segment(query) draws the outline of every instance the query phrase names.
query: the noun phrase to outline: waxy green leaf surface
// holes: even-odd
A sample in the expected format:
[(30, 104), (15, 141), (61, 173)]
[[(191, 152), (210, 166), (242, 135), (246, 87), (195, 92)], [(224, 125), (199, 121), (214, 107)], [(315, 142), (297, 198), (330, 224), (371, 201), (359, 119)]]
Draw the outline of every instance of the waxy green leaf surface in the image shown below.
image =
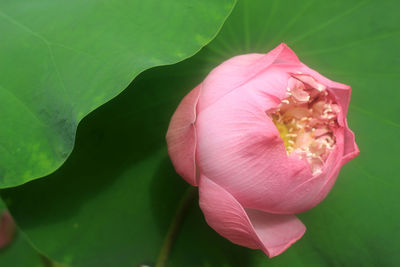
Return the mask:
[(119, 94), (142, 71), (154, 66), (174, 63), (192, 55), (213, 38), (233, 6), (234, 0), (216, 1), (212, 0), (200, 1), (173, 0), (161, 1), (155, 0), (137, 1), (119, 0), (101, 1), (57, 0), (53, 1), (5, 0), (0, 2), (0, 117), (1, 121), (0, 134), (0, 188), (15, 186), (51, 173), (63, 163), (72, 150), (78, 122), (90, 112)]

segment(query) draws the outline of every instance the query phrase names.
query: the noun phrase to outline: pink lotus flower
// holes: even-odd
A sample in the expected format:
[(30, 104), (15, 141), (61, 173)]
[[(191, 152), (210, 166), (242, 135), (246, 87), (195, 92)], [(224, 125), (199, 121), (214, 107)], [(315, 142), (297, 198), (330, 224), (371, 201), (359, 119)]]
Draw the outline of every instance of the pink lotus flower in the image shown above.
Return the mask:
[(330, 80), (301, 63), (293, 51), (282, 43), (267, 54), (248, 54), (231, 58), (214, 69), (203, 82), (191, 91), (182, 101), (171, 119), (167, 135), (168, 151), (177, 172), (190, 184), (199, 187), (200, 206), (208, 224), (220, 234), (234, 243), (254, 249), (261, 249), (269, 258), (280, 254), (304, 234), (305, 226), (294, 214), (308, 210), (322, 201), (331, 189), (341, 168), (345, 163), (359, 154), (353, 132), (348, 128), (346, 117), (350, 96), (351, 87)]

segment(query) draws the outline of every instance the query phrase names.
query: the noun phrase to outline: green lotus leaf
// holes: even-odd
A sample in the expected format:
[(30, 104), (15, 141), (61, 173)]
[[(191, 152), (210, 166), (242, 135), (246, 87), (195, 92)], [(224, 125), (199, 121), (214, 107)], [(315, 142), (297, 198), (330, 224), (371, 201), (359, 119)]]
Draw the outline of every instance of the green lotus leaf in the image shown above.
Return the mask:
[(167, 0), (163, 1), (153, 0), (139, 1), (117, 0), (101, 1), (57, 0), (53, 1), (5, 0), (0, 2), (0, 116), (1, 120), (0, 135), (0, 188), (15, 186), (51, 173), (63, 163), (73, 149), (77, 125), (87, 114), (117, 95), (143, 70), (156, 66), (174, 63), (192, 55), (213, 38), (233, 6), (235, 0), (207, 1)]

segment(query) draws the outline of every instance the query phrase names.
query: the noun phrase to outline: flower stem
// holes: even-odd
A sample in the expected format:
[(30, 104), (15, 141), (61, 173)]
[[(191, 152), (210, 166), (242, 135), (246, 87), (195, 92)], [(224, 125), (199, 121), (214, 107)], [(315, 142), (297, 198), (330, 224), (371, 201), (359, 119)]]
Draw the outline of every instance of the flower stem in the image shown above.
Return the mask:
[(197, 191), (195, 187), (191, 186), (186, 190), (183, 196), (179, 203), (178, 207), (169, 227), (168, 231), (166, 235), (156, 263), (155, 267), (165, 267), (173, 244), (180, 229), (180, 227), (187, 212), (190, 205), (195, 198)]

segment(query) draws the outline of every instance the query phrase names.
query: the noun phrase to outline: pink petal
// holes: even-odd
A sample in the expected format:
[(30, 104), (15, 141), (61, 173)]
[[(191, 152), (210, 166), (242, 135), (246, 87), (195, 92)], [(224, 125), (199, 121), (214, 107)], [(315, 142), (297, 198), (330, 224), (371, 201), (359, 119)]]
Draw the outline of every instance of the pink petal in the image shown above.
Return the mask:
[(16, 230), (16, 226), (13, 219), (8, 211), (4, 211), (1, 215), (0, 220), (0, 249), (1, 249), (7, 246), (14, 238)]
[(310, 75), (298, 74), (293, 74), (294, 77), (300, 81), (306, 84), (307, 84), (313, 88), (314, 88), (321, 92), (322, 91), (326, 89), (326, 86), (318, 82), (312, 77)]
[(297, 79), (290, 77), (288, 81), (288, 91), (289, 89), (296, 102), (301, 102), (306, 103), (309, 101), (310, 97), (310, 96), (305, 90), (304, 92), (305, 87), (303, 83)]
[(232, 91), (233, 91), (247, 83), (252, 82), (258, 76), (268, 69), (274, 62), (295, 62), (300, 64), (298, 59), (294, 52), (284, 44), (282, 43), (267, 54), (248, 54), (234, 57), (222, 63), (211, 72), (203, 82), (204, 86), (198, 110), (199, 112), (216, 102), (221, 98)]
[(360, 151), (356, 143), (355, 142), (355, 137), (353, 132), (349, 129), (347, 124), (347, 120), (345, 121), (344, 140), (344, 150), (343, 155), (342, 164), (344, 164), (352, 159), (358, 155)]
[(284, 117), (293, 117), (299, 119), (303, 118), (304, 117), (310, 116), (310, 112), (308, 108), (298, 107), (287, 109), (289, 110), (284, 113)]
[(306, 228), (296, 216), (292, 215), (276, 215), (254, 210), (245, 210), (241, 204), (227, 191), (206, 177), (201, 175), (199, 188), (200, 200), (200, 206), (207, 222), (211, 227), (221, 235), (236, 244), (263, 251), (267, 256), (272, 257), (278, 255), (287, 249), (292, 244), (302, 237)]
[(341, 83), (335, 82), (327, 78), (316, 71), (301, 63), (301, 67), (294, 71), (293, 72), (293, 73), (298, 74), (305, 74), (310, 76), (315, 80), (320, 83), (321, 83), (326, 86), (331, 88), (335, 88), (339, 90), (344, 90), (346, 91), (350, 89), (350, 86)]
[(309, 179), (312, 175), (311, 170), (307, 163), (295, 157), (288, 157), (282, 140), (276, 127), (265, 111), (278, 105), (281, 100), (276, 95), (284, 96), (286, 92), (287, 81), (290, 75), (283, 72), (277, 72), (272, 68), (250, 82), (226, 95), (215, 104), (200, 112), (196, 123), (198, 139), (197, 154), (197, 163), (202, 173), (232, 193), (235, 198), (246, 207), (276, 213), (280, 212), (271, 209), (282, 201), (283, 193)]
[(195, 124), (197, 115), (196, 114), (196, 108), (200, 92), (201, 84), (188, 93), (181, 102), (172, 117), (167, 133), (166, 137), (168, 148), (168, 152), (172, 162), (178, 174), (182, 176), (187, 182), (193, 185), (197, 185), (196, 176), (195, 151), (196, 149), (196, 128)]
[(343, 117), (339, 118), (341, 121), (346, 117), (351, 93), (351, 87), (347, 85), (340, 83), (332, 81), (325, 77), (319, 73), (303, 64), (301, 64), (301, 68), (292, 71), (295, 72), (309, 75), (314, 78), (313, 79), (322, 84), (328, 87), (331, 92), (335, 95), (337, 101), (341, 107), (343, 111), (344, 112), (340, 115)]
[(315, 130), (314, 135), (316, 137), (320, 137), (329, 132), (329, 129), (328, 128), (324, 126), (325, 127), (318, 128)]
[(328, 195), (334, 184), (343, 165), (347, 162), (355, 157), (359, 154), (359, 150), (354, 138), (354, 133), (348, 128), (346, 120), (344, 129), (340, 129), (335, 133), (336, 139), (336, 147), (329, 157), (327, 162), (325, 164), (325, 168), (322, 174), (312, 178), (288, 193), (283, 202), (275, 209), (286, 210), (291, 210), (296, 213), (305, 211), (312, 208), (323, 200)]
[(333, 93), (336, 98), (337, 103), (338, 103), (343, 111), (343, 112), (338, 113), (338, 121), (341, 126), (344, 126), (344, 122), (347, 115), (348, 108), (350, 100), (351, 93), (351, 89), (348, 85), (348, 89), (344, 89), (330, 88), (331, 92)]
[(298, 213), (303, 212), (314, 207), (324, 199), (329, 192), (337, 178), (339, 171), (342, 166), (343, 144), (344, 140), (343, 133), (343, 129), (339, 129), (335, 132), (336, 140), (336, 145), (334, 150), (330, 154), (326, 162), (325, 162), (323, 170), (321, 174), (311, 177), (307, 180), (293, 188), (283, 193), (283, 200), (274, 207), (275, 210), (281, 210), (287, 212)]
[(275, 51), (276, 55), (274, 62), (274, 64), (285, 63), (301, 63), (294, 51), (289, 48), (285, 43), (282, 43), (279, 45), (274, 49), (269, 52), (270, 53), (274, 51)]

